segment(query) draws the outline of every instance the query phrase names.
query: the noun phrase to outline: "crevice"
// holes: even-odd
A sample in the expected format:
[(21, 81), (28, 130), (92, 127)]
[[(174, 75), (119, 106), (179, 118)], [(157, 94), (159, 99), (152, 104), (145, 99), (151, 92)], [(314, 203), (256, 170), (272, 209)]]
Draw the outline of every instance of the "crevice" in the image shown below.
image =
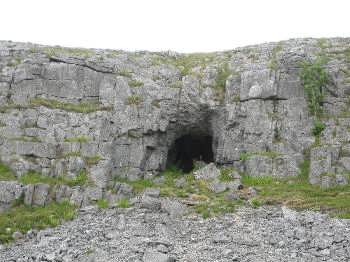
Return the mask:
[(91, 70), (100, 73), (109, 74), (113, 74), (116, 73), (112, 70), (114, 69), (109, 70), (105, 70), (97, 69), (94, 67), (85, 63), (79, 63), (66, 61), (66, 60), (55, 57), (50, 57), (49, 60), (50, 62), (54, 62), (61, 63), (70, 64), (87, 68)]

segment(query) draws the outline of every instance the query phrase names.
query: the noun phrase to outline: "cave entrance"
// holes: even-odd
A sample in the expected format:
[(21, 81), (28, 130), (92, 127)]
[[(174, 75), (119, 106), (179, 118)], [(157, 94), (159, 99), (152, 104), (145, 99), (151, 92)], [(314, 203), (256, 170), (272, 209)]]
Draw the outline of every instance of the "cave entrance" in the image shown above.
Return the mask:
[(198, 135), (188, 134), (176, 139), (169, 151), (168, 154), (167, 166), (175, 165), (176, 166), (186, 173), (190, 172), (194, 167), (194, 161), (203, 161), (207, 163), (214, 162), (214, 157), (212, 147), (212, 137), (208, 135)]

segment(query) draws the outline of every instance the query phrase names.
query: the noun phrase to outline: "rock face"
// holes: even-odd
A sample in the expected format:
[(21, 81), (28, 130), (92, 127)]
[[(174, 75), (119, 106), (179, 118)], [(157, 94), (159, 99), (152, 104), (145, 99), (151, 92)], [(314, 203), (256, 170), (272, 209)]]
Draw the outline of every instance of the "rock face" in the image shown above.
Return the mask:
[[(132, 53), (108, 50), (72, 49), (42, 46), (26, 43), (0, 42), (0, 159), (12, 168), (18, 177), (30, 170), (38, 171), (45, 175), (56, 176), (64, 174), (74, 177), (83, 169), (87, 170), (92, 181), (100, 188), (106, 188), (114, 177), (127, 178), (133, 180), (164, 170), (167, 163), (175, 162), (177, 157), (176, 141), (186, 135), (210, 140), (212, 152), (198, 151), (204, 159), (222, 165), (231, 165), (252, 175), (294, 176), (298, 174), (298, 167), (304, 158), (303, 152), (316, 141), (311, 131), (315, 119), (309, 113), (304, 91), (299, 75), (301, 69), (300, 62), (315, 60), (320, 53), (330, 58), (325, 67), (330, 77), (330, 82), (325, 91), (324, 110), (330, 117), (324, 120), (326, 127), (320, 138), (322, 149), (314, 148), (312, 152), (310, 181), (322, 184), (322, 176), (326, 173), (333, 173), (334, 183), (344, 183), (347, 178), (338, 177), (349, 171), (350, 142), (350, 117), (347, 101), (350, 90), (349, 57), (350, 39), (335, 38), (322, 40), (312, 39), (299, 39), (235, 49), (231, 51), (200, 55), (186, 55), (168, 52), (159, 53), (143, 52)], [(243, 153), (250, 153), (249, 159), (241, 159)], [(44, 196), (36, 199), (40, 203), (45, 201)], [(325, 143), (329, 149), (322, 148)]]

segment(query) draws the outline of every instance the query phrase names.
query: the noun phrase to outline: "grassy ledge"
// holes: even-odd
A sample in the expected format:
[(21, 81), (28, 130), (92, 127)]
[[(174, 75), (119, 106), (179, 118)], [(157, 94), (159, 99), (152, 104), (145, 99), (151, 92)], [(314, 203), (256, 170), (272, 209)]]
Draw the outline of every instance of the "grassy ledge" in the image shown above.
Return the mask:
[(49, 227), (54, 227), (60, 225), (63, 221), (72, 220), (76, 215), (76, 207), (72, 205), (67, 202), (61, 203), (52, 203), (44, 207), (28, 207), (23, 205), (15, 207), (8, 211), (4, 213), (0, 214), (0, 243), (7, 243), (13, 241), (12, 234), (17, 231), (18, 231), (24, 234), (30, 230), (35, 229), (40, 230)]
[(33, 171), (31, 171), (19, 178), (19, 182), (23, 183), (24, 184), (34, 184), (41, 183), (48, 184), (52, 186), (59, 185), (67, 185), (71, 187), (88, 185), (90, 182), (87, 174), (85, 170), (83, 170), (74, 178), (68, 178), (64, 176), (53, 177), (45, 176)]
[(282, 204), (298, 210), (310, 210), (324, 212), (336, 217), (345, 218), (350, 217), (350, 185), (336, 187), (328, 189), (323, 189), (319, 186), (309, 184), (308, 179), (310, 161), (304, 161), (300, 168), (300, 173), (298, 177), (285, 178), (259, 177), (243, 176), (243, 183), (245, 187), (253, 186), (258, 190), (259, 194), (256, 199), (265, 204)]
[(4, 164), (0, 162), (0, 181), (10, 181), (17, 180), (16, 176), (14, 174), (7, 165)]
[(30, 102), (32, 106), (44, 106), (53, 109), (59, 109), (67, 111), (75, 112), (80, 113), (89, 113), (99, 111), (109, 111), (113, 108), (109, 107), (101, 106), (100, 104), (96, 103), (81, 103), (77, 104), (71, 103), (62, 102), (57, 100), (52, 99), (38, 98), (32, 98)]

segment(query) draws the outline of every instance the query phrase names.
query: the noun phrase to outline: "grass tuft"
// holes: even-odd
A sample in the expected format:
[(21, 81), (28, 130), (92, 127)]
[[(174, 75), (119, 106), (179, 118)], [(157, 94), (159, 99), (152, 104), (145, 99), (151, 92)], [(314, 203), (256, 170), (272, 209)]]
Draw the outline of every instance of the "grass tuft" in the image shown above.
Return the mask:
[(124, 199), (119, 200), (117, 204), (117, 207), (122, 208), (129, 208), (130, 206), (129, 200), (126, 198), (122, 198)]
[(103, 209), (107, 209), (109, 207), (108, 202), (106, 199), (99, 199), (97, 202), (97, 204), (98, 208)]
[(49, 227), (54, 227), (58, 225), (67, 220), (71, 220), (75, 217), (76, 213), (76, 207), (72, 205), (67, 202), (61, 203), (52, 203), (44, 207), (30, 207), (21, 205), (21, 206), (14, 207), (10, 210), (0, 214), (0, 243), (7, 243), (13, 240), (12, 236), (13, 232), (19, 231), (24, 234), (31, 229), (35, 229), (40, 230)]
[(40, 98), (32, 98), (30, 102), (32, 106), (44, 106), (53, 109), (59, 109), (67, 111), (75, 112), (80, 113), (89, 113), (99, 111), (109, 111), (113, 108), (109, 107), (101, 106), (100, 104), (96, 103), (81, 103), (77, 104), (58, 101), (59, 100)]
[(17, 179), (13, 172), (11, 170), (8, 166), (1, 162), (0, 163), (0, 181), (12, 181)]

